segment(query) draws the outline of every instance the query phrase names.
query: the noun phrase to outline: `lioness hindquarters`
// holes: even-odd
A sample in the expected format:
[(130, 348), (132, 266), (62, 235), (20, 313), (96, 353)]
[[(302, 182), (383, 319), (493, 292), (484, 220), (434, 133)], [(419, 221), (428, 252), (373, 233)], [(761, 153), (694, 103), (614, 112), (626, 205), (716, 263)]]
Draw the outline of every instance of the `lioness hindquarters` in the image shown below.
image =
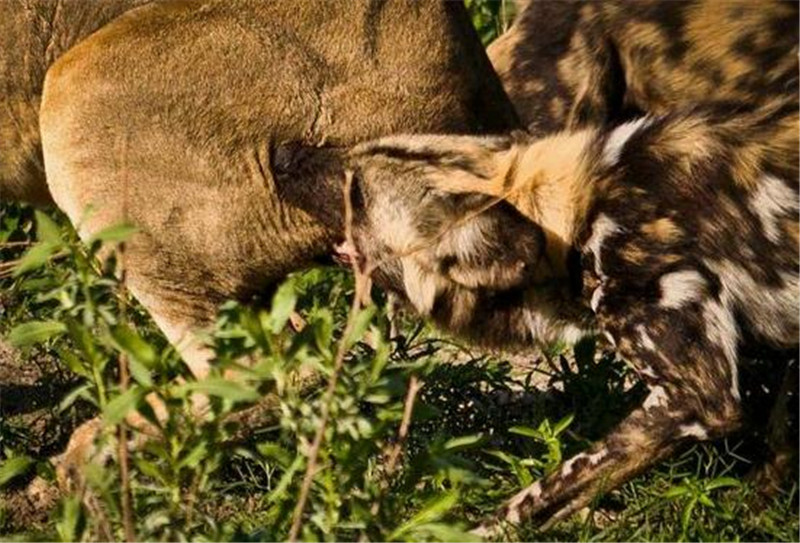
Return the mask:
[[(488, 64), (462, 5), (443, 2), (425, 4), (335, 1), (263, 2), (212, 2), (192, 1), (155, 3), (123, 15), (68, 52), (48, 71), (41, 107), (41, 133), (49, 187), (54, 199), (84, 236), (120, 222), (132, 222), (139, 230), (127, 243), (124, 262), (128, 286), (173, 343), (199, 378), (207, 371), (210, 354), (194, 334), (212, 319), (219, 303), (232, 298), (246, 303), (285, 276), (328, 254), (341, 235), (341, 222), (326, 223), (319, 214), (302, 210), (298, 201), (308, 196), (340, 212), (342, 205), (340, 184), (316, 185), (314, 179), (295, 177), (278, 189), (274, 172), (275, 149), (293, 141), (314, 148), (329, 140), (345, 145), (397, 129), (412, 132), (454, 130), (472, 132), (489, 127), (514, 128), (515, 116)], [(293, 190), (311, 184), (317, 192)], [(478, 102), (484, 106), (477, 113), (469, 108)]]
[[(541, 335), (593, 326), (605, 333), (651, 391), (645, 402), (591, 450), (567, 461), (558, 471), (517, 495), (504, 509), (500, 518), (515, 522), (528, 515), (548, 514), (556, 520), (587, 504), (598, 492), (615, 487), (673, 451), (683, 440), (716, 438), (735, 430), (742, 420), (737, 362), (740, 345), (747, 336), (779, 348), (798, 346), (798, 115), (794, 99), (748, 113), (718, 110), (643, 119), (609, 130), (586, 130), (535, 141), (396, 137), (361, 146), (353, 152), (351, 168), (361, 177), (358, 199), (362, 202), (361, 248), (367, 257), (407, 259), (414, 253), (397, 248), (423, 246), (436, 287), (428, 303), (414, 305), (457, 332), (501, 344), (539, 340)], [(446, 263), (435, 260), (438, 253), (451, 254), (448, 228), (468, 229), (471, 215), (448, 227), (447, 219), (430, 235), (430, 218), (450, 218), (465, 194), (481, 193), (511, 203), (540, 230), (546, 245), (535, 265), (545, 270), (520, 277), (516, 283), (469, 282), (447, 273), (462, 256), (494, 243), (507, 246), (506, 264), (525, 259), (505, 239), (499, 225), (474, 223), (473, 233)], [(415, 275), (409, 280), (407, 266), (392, 264), (405, 289), (426, 287)], [(395, 215), (379, 206), (382, 201), (394, 202)], [(470, 319), (464, 310), (489, 318)], [(581, 257), (570, 259), (569, 246)], [(421, 294), (409, 291), (412, 302)], [(411, 190), (406, 183), (422, 184)]]

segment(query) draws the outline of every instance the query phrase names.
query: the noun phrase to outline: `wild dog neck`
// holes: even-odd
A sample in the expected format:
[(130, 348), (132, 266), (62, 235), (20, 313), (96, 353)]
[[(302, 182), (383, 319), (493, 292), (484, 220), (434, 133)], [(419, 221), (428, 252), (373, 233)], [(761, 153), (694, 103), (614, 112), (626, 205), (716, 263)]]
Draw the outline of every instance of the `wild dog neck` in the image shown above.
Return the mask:
[(514, 146), (509, 154), (497, 191), (498, 196), (504, 197), (524, 215), (542, 228), (545, 234), (547, 258), (551, 269), (542, 271), (544, 278), (568, 276), (567, 257), (592, 202), (595, 190), (590, 174), (591, 167), (592, 145), (597, 140), (597, 130), (588, 129), (577, 132), (559, 134), (525, 144)]

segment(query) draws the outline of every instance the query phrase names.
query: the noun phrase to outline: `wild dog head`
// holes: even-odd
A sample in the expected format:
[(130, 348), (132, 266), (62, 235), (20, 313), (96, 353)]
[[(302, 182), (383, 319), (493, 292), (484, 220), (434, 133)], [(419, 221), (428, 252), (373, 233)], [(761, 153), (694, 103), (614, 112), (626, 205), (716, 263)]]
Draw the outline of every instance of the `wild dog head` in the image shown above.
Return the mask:
[[(586, 320), (580, 308), (567, 303), (569, 284), (562, 280), (553, 281), (546, 254), (546, 232), (503, 197), (514, 181), (521, 139), (517, 136), (493, 137), (412, 135), (388, 137), (359, 145), (337, 159), (339, 188), (350, 177), (348, 200), (352, 207), (352, 233), (356, 247), (344, 248), (345, 253), (362, 259), (376, 283), (407, 298), (420, 315), (431, 317), (444, 329), (483, 345), (508, 348), (517, 345), (529, 347), (532, 341), (550, 341), (581, 334), (573, 322)], [(320, 150), (312, 154), (326, 157), (325, 179), (331, 176), (329, 151)], [(342, 199), (331, 194), (329, 199), (341, 218)], [(288, 161), (304, 168), (316, 160), (309, 157)], [(314, 213), (321, 213), (322, 200), (317, 196)], [(329, 185), (317, 182), (316, 188)]]

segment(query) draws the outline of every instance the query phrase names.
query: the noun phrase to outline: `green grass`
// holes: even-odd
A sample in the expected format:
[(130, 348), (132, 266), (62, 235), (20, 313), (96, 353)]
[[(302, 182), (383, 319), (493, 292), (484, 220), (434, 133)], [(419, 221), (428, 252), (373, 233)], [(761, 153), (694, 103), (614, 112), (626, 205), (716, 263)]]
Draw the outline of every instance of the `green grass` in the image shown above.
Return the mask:
[[(138, 539), (284, 540), (323, 403), (319, 389), (306, 396), (290, 386), (289, 373), (301, 365), (329, 374), (344, 328), (353, 287), (350, 275), (338, 269), (317, 269), (293, 275), (276, 294), (268, 312), (225, 303), (210, 339), (218, 353), (217, 370), (207, 381), (195, 382), (145, 314), (127, 299), (114, 278), (114, 260), (95, 264), (100, 241), (85, 248), (60, 216), (55, 222), (38, 213), (38, 245), (3, 249), (4, 260), (21, 257), (29, 271), (1, 280), (5, 317), (0, 333), (20, 346), (29, 363), (44, 356), (59, 360), (73, 376), (71, 390), (62, 390), (56, 416), (68, 422), (79, 410), (99, 413), (113, 426), (132, 409), (150, 415), (141, 398), (147, 393), (159, 394), (171, 407), (169, 419), (161, 423), (164, 436), (133, 452), (131, 482)], [(598, 438), (642, 398), (642, 389), (612, 352), (600, 352), (588, 341), (571, 352), (556, 349), (522, 368), (445, 340), (413, 319), (400, 319), (402, 336), (388, 339), (389, 322), (380, 303), (361, 312), (331, 405), (332, 413), (307, 509), (302, 539), (457, 540), (510, 496)], [(765, 504), (743, 480), (757, 454), (741, 438), (696, 446), (598, 500), (590, 510), (543, 533), (524, 525), (517, 536), (539, 540), (759, 540), (797, 541), (798, 527), (796, 485), (787, 483), (785, 493)], [(17, 539), (121, 539), (120, 474), (113, 464), (87, 470), (90, 495), (64, 497), (47, 520), (24, 525), (0, 501), (0, 532)], [(36, 475), (53, 480), (47, 460), (31, 452), (31, 434), (13, 415), (0, 423), (3, 461), (0, 465), (0, 493), (18, 492)], [(229, 417), (268, 391), (279, 392), (281, 411), (277, 421), (243, 441), (230, 440), (240, 430)], [(398, 433), (405, 391), (412, 376), (424, 382), (399, 467), (389, 474), (384, 468)], [(33, 215), (30, 209), (6, 206), (3, 240), (34, 239)], [(193, 389), (212, 393), (212, 412), (199, 422), (189, 415), (188, 399)], [(220, 378), (222, 369), (240, 364), (243, 356), (256, 363), (244, 383), (228, 384)], [(130, 359), (134, 383), (127, 392), (119, 390), (117, 363), (122, 352)], [(291, 310), (298, 310), (309, 324), (299, 335), (284, 326)], [(125, 229), (105, 232), (105, 244), (115, 244)], [(126, 319), (120, 319), (120, 299), (126, 299)], [(179, 374), (188, 381), (181, 385), (171, 379)]]
[[(48, 515), (19, 518), (19, 496), (34, 477), (53, 482), (54, 474), (47, 459), (65, 440), (30, 423), (29, 410), (67, 428), (97, 413), (109, 424), (108, 443), (113, 444), (115, 425), (133, 410), (152, 418), (143, 397), (153, 393), (170, 405), (168, 420), (157, 422), (159, 436), (133, 452), (130, 478), (137, 539), (251, 541), (285, 539), (325, 400), (320, 387), (303, 392), (292, 386), (291, 373), (301, 366), (330, 376), (339, 344), (346, 343), (345, 362), (329, 405), (331, 412), (300, 535), (305, 540), (460, 540), (507, 498), (607, 432), (642, 396), (643, 390), (614, 354), (585, 341), (572, 351), (557, 348), (519, 363), (483, 355), (443, 337), (411, 317), (399, 317), (401, 335), (392, 338), (382, 294), (374, 291), (375, 305), (362, 309), (348, 338), (343, 337), (354, 286), (350, 274), (323, 267), (290, 276), (265, 310), (225, 303), (209, 340), (217, 352), (216, 369), (207, 380), (196, 382), (150, 320), (116, 282), (114, 259), (99, 264), (95, 255), (102, 244), (113, 246), (127, 235), (126, 229), (110, 230), (86, 248), (60, 215), (36, 215), (27, 207), (0, 205), (0, 263), (22, 258), (24, 273), (0, 277), (0, 336), (19, 345), (18, 372), (44, 364), (51, 368), (36, 378), (50, 383), (49, 401), (28, 410), (17, 405), (0, 415), (0, 537), (5, 540), (123, 539), (120, 473), (115, 462), (93, 465), (86, 473), (88, 492), (64, 496)], [(797, 483), (789, 481), (777, 498), (764, 502), (744, 478), (759, 455), (758, 444), (741, 437), (685, 448), (676, 457), (597, 500), (589, 510), (542, 533), (532, 523), (520, 527), (519, 538), (551, 541), (798, 540)], [(269, 392), (279, 395), (279, 412), (271, 422), (243, 439), (235, 415)], [(483, 41), (487, 44), (503, 30), (506, 4), (475, 1), (467, 2)], [(395, 470), (387, 468), (396, 443), (410, 380), (422, 381), (410, 428)], [(189, 416), (192, 391), (204, 391), (212, 396), (210, 412), (201, 421)], [(220, 378), (224, 368), (240, 367), (245, 358), (251, 365), (243, 382), (231, 383)], [(133, 381), (127, 390), (120, 389), (118, 363), (123, 354), (129, 361)], [(298, 311), (309, 324), (298, 334), (285, 325), (291, 311)], [(35, 246), (7, 244), (39, 240)]]

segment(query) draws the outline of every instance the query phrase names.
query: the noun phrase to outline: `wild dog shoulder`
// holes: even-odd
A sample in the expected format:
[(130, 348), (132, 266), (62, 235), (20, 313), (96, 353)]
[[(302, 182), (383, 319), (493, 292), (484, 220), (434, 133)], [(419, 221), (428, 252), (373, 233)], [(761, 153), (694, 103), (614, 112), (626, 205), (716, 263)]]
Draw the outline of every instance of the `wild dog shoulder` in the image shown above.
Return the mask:
[[(797, 105), (789, 103), (746, 115), (720, 116), (715, 111), (640, 121), (619, 127), (605, 137), (597, 183), (592, 213), (585, 218), (583, 232), (577, 241), (587, 259), (587, 267), (602, 283), (616, 277), (630, 287), (655, 285), (674, 272), (686, 269), (708, 276), (710, 283), (730, 294), (741, 305), (747, 297), (754, 311), (785, 311), (790, 290), (796, 290), (798, 198)], [(602, 299), (598, 289), (591, 294), (595, 310)], [(685, 282), (668, 280), (664, 283), (682, 289)], [(760, 302), (755, 291), (771, 294)], [(689, 289), (698, 282), (688, 279)]]

